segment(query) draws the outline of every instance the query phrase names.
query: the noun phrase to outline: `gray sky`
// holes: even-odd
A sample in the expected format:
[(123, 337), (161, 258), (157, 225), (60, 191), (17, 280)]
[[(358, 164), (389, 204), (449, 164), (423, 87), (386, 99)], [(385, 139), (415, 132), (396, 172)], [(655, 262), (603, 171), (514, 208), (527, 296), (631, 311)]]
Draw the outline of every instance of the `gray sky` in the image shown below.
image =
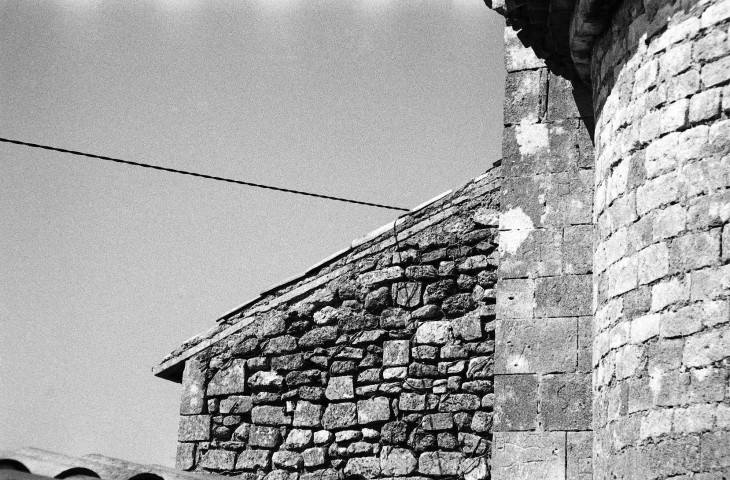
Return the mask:
[[(477, 176), (500, 157), (503, 85), (502, 44), (503, 21), (479, 0), (287, 0), (193, 1), (0, 0), (0, 136), (303, 190), (410, 207)], [(174, 464), (179, 385), (152, 377), (150, 368), (186, 339), (212, 326), (215, 318), (274, 283), (299, 272), (367, 232), (395, 218), (395, 212), (252, 189), (25, 148), (0, 143), (0, 449), (34, 446), (77, 455), (96, 452), (142, 462)]]

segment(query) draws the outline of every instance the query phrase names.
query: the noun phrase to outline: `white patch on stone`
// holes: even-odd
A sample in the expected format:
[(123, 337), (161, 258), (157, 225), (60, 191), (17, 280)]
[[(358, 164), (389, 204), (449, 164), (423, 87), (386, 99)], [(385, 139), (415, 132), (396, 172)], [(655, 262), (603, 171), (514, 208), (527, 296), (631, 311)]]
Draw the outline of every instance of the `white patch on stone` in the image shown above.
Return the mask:
[(653, 395), (654, 400), (656, 400), (660, 392), (661, 387), (662, 383), (662, 372), (658, 370), (654, 369), (650, 373), (649, 387)]
[(547, 125), (538, 123), (528, 124), (524, 121), (516, 127), (516, 137), (519, 149), (521, 155), (533, 155), (544, 152), (549, 148), (549, 138)]
[(519, 248), (533, 230), (534, 226), (530, 217), (523, 211), (521, 207), (517, 207), (505, 212), (500, 218), (500, 234), (499, 249), (501, 253), (514, 254)]

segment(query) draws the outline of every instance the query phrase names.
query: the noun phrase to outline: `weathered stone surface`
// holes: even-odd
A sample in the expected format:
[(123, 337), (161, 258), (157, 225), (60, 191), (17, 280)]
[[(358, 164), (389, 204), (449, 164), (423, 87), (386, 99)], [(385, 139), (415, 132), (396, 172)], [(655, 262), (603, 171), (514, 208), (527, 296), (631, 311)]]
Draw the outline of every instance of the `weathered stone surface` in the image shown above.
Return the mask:
[(480, 397), (469, 394), (451, 394), (443, 397), (441, 400), (438, 407), (441, 412), (472, 411), (479, 409), (481, 402)]
[(467, 371), (467, 378), (471, 379), (490, 378), (493, 376), (493, 361), (492, 357), (478, 357), (470, 359)]
[(270, 465), (270, 460), (271, 452), (268, 450), (244, 450), (239, 454), (234, 467), (238, 470), (243, 470), (254, 471), (258, 469), (268, 469)]
[(483, 334), (481, 320), (479, 317), (471, 315), (466, 315), (466, 316), (452, 320), (453, 330), (455, 336), (465, 341), (471, 341), (481, 339)]
[(592, 418), (591, 412), (592, 402), (590, 374), (559, 374), (542, 376), (541, 395), (541, 412), (544, 428), (548, 430), (581, 430), (590, 429)]
[(400, 394), (399, 401), (399, 406), (400, 410), (407, 411), (421, 411), (425, 410), (426, 406), (426, 395), (414, 393), (405, 392)]
[(418, 472), (424, 475), (447, 476), (456, 475), (459, 473), (461, 462), (464, 456), (458, 452), (447, 452), (428, 452), (420, 454), (418, 461)]
[(362, 425), (372, 423), (388, 421), (390, 418), (390, 402), (388, 398), (384, 397), (375, 397), (365, 400), (357, 401), (357, 409), (358, 423)]
[(325, 393), (326, 398), (330, 400), (337, 400), (354, 398), (353, 378), (350, 376), (344, 376), (340, 377), (330, 377)]
[(279, 388), (283, 386), (284, 378), (280, 375), (274, 371), (260, 371), (255, 373), (249, 377), (248, 382), (251, 387), (279, 387)]
[(399, 306), (413, 308), (421, 304), (421, 295), (422, 285), (418, 282), (399, 282), (393, 284), (391, 293), (394, 303)]
[(302, 453), (303, 463), (305, 467), (316, 467), (325, 464), (326, 460), (326, 450), (321, 447), (314, 447), (306, 449)]
[(313, 370), (294, 371), (287, 374), (285, 378), (286, 384), (290, 387), (294, 387), (304, 385), (314, 385), (322, 383), (323, 374), (318, 370), (311, 369)]
[(327, 345), (334, 342), (337, 337), (338, 333), (336, 326), (324, 326), (326, 327), (315, 328), (304, 334), (299, 340), (299, 346), (306, 349), (309, 349)]
[(367, 479), (372, 479), (378, 477), (381, 471), (380, 466), (380, 460), (375, 457), (361, 457), (357, 458), (351, 458), (348, 460), (344, 470), (345, 475), (357, 476), (361, 476)]
[(214, 470), (218, 471), (225, 470), (232, 470), (234, 467), (236, 454), (234, 452), (223, 450), (209, 450), (202, 456), (200, 463), (200, 467), (210, 470)]
[(414, 337), (414, 342), (418, 344), (429, 344), (444, 345), (452, 339), (452, 324), (448, 321), (428, 321), (419, 326)]
[(336, 470), (331, 468), (316, 470), (312, 472), (302, 473), (299, 478), (301, 480), (339, 480), (340, 476)]
[(311, 430), (303, 429), (292, 429), (289, 433), (286, 439), (284, 446), (285, 448), (297, 450), (302, 449), (311, 445), (313, 437), (313, 434)]
[(400, 421), (395, 421), (384, 424), (381, 430), (381, 440), (386, 444), (396, 445), (405, 443), (407, 436), (407, 423)]
[(317, 427), (321, 425), (321, 419), (323, 410), (323, 406), (320, 404), (315, 404), (305, 400), (299, 400), (297, 403), (294, 413), (293, 422), (293, 426), (298, 427), (302, 426), (307, 427)]
[(207, 415), (194, 415), (190, 416), (181, 416), (178, 433), (178, 440), (182, 442), (195, 441), (205, 441), (210, 440), (211, 417)]
[(267, 355), (274, 355), (288, 353), (296, 351), (297, 347), (296, 339), (290, 335), (286, 335), (282, 336), (269, 339), (264, 348), (263, 353)]
[(175, 468), (179, 470), (191, 470), (195, 465), (195, 461), (196, 443), (178, 443), (176, 453), (176, 459)]
[(274, 448), (280, 444), (282, 439), (279, 428), (259, 425), (251, 425), (248, 434), (248, 444), (255, 447)]
[(453, 416), (449, 413), (438, 413), (436, 414), (429, 414), (424, 416), (421, 425), (423, 429), (428, 431), (441, 430), (451, 430), (454, 426)]
[(367, 311), (373, 313), (380, 313), (384, 309), (389, 306), (391, 298), (389, 287), (382, 287), (372, 291), (367, 294), (364, 305)]
[(182, 382), (182, 391), (180, 405), (180, 415), (191, 415), (203, 413), (204, 401), (204, 389), (206, 364), (196, 356), (188, 360), (185, 364)]
[(410, 357), (410, 342), (407, 340), (396, 340), (392, 341), (387, 341), (383, 343), (383, 366), (403, 366), (408, 365)]
[(404, 274), (403, 268), (396, 266), (365, 273), (358, 277), (358, 282), (364, 285), (370, 286), (389, 281), (397, 280), (403, 278)]
[(291, 417), (288, 416), (284, 407), (265, 405), (257, 406), (252, 409), (251, 416), (252, 422), (259, 425), (287, 425), (291, 424)]
[(380, 466), (382, 475), (386, 475), (401, 476), (408, 475), (415, 471), (417, 464), (417, 460), (411, 451), (407, 449), (387, 446), (384, 446), (380, 453)]
[(220, 413), (225, 414), (244, 414), (250, 412), (253, 405), (251, 397), (245, 396), (230, 396), (220, 400), (219, 409)]
[(324, 414), (322, 418), (322, 426), (326, 429), (330, 430), (346, 428), (357, 424), (357, 409), (355, 403), (335, 403), (327, 406)]
[(303, 459), (301, 454), (294, 452), (288, 451), (284, 451), (280, 450), (275, 452), (272, 457), (272, 461), (274, 466), (279, 468), (291, 470), (295, 470), (300, 468), (303, 464)]
[(207, 395), (211, 396), (244, 393), (245, 389), (245, 360), (241, 359), (233, 359), (229, 366), (225, 367), (217, 372), (208, 383), (207, 390)]
[[(397, 308), (390, 309), (386, 309), (381, 313), (380, 320), (380, 327), (385, 329), (402, 328), (408, 328), (412, 327), (412, 314), (407, 311)], [(414, 314), (419, 310), (415, 310)]]
[(495, 478), (524, 479), (565, 479), (565, 432), (496, 432), (494, 440), (496, 445), (494, 451), (492, 473)]
[(537, 389), (538, 385), (537, 377), (533, 375), (500, 375), (495, 377), (495, 395), (496, 399), (494, 407), (495, 419), (495, 431), (513, 431), (534, 429), (537, 425), (538, 401)]

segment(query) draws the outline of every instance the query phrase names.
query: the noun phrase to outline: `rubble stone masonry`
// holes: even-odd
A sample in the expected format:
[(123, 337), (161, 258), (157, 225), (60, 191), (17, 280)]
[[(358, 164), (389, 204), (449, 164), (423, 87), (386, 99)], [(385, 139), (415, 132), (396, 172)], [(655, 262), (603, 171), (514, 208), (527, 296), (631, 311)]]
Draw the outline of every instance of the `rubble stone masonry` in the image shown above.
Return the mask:
[(730, 288), (730, 119), (730, 43), (730, 0), (660, 2), (625, 1), (593, 48), (592, 77), (596, 116), (595, 239), (595, 337), (593, 348), (595, 479), (615, 479), (697, 478), (706, 479), (726, 478), (730, 470), (730, 396), (728, 380), (730, 361), (730, 319), (728, 307)]
[[(406, 216), (394, 224), (354, 244), (352, 248), (301, 277), (268, 292), (238, 312), (223, 319), (219, 327), (185, 345), (180, 351), (189, 351), (197, 344), (206, 346), (185, 362), (177, 468), (231, 474), (248, 479), (285, 480), (336, 480), (340, 478), (459, 478), (478, 480), (489, 478), (493, 415), (493, 366), (497, 256), (496, 243), (499, 209), (499, 168), (495, 168), (460, 190)], [(238, 330), (208, 344), (206, 340), (232, 328)]]

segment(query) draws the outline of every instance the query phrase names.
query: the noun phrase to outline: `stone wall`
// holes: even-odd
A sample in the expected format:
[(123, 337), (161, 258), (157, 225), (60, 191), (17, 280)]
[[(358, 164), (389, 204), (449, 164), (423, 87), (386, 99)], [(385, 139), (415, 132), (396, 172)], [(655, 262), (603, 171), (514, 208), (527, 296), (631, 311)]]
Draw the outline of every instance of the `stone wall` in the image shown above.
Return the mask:
[(505, 39), (507, 79), (506, 84), (503, 148), (503, 176), (499, 248), (500, 260), (496, 305), (497, 313), (495, 365), (495, 430), (493, 478), (500, 480), (543, 479), (586, 479), (591, 477), (591, 314), (593, 151), (591, 136), (592, 114), (589, 92), (550, 72), (543, 61), (535, 56), (532, 50), (523, 46), (514, 30), (508, 26)]
[(595, 267), (596, 296), (594, 362), (595, 475), (597, 479), (655, 479), (702, 473), (692, 478), (719, 478), (730, 473), (730, 395), (728, 377), (730, 362), (730, 319), (727, 300), (730, 293), (730, 119), (730, 59), (729, 53), (730, 0), (657, 2), (626, 1), (613, 19), (611, 27), (594, 46), (592, 72), (596, 114)]
[(492, 436), (495, 294), (497, 260), (496, 243), (499, 202), (499, 168), (495, 168), (464, 187), (376, 232), (298, 278), (273, 289), (221, 321), (219, 326), (176, 350), (167, 362), (185, 360), (177, 468), (272, 480), (333, 480), (339, 478), (427, 478), (462, 477), (468, 480), (488, 479)]

